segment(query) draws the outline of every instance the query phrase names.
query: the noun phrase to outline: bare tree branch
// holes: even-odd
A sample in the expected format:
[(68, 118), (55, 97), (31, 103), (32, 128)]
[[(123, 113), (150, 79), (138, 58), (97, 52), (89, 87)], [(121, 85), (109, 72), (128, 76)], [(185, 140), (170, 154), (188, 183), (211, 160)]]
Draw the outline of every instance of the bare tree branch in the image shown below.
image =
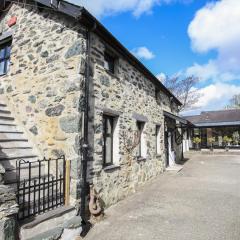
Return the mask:
[(230, 99), (229, 104), (230, 105), (228, 105), (224, 108), (229, 109), (240, 109), (240, 94), (237, 94), (235, 95)]
[(140, 133), (138, 131), (134, 131), (130, 129), (129, 129), (125, 131), (124, 130), (121, 134), (123, 139), (123, 145), (124, 151), (127, 156), (127, 162), (130, 167), (132, 163), (133, 153), (135, 148), (139, 145), (140, 141)]
[(183, 105), (181, 109), (181, 110), (189, 108), (195, 104), (198, 100), (200, 96), (199, 92), (198, 91), (194, 86), (199, 82), (199, 79), (196, 77), (192, 76), (185, 78), (182, 79), (178, 76), (171, 78), (167, 77), (164, 82), (164, 85), (181, 101)]

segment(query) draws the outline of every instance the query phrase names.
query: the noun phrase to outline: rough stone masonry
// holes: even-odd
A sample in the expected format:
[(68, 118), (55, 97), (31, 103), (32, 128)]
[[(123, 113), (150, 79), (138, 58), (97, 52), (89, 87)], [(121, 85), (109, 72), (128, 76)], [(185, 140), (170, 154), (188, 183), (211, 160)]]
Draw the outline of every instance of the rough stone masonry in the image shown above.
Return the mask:
[(16, 197), (15, 190), (9, 186), (4, 185), (4, 177), (5, 171), (1, 164), (0, 165), (0, 239), (5, 240), (15, 240), (16, 232), (16, 216), (18, 212), (18, 206), (16, 202)]
[[(14, 3), (1, 21), (5, 30), (13, 33), (10, 70), (6, 76), (1, 77), (0, 90), (1, 94), (8, 99), (11, 109), (19, 123), (26, 131), (29, 138), (35, 145), (44, 157), (64, 155), (71, 161), (71, 202), (79, 198), (79, 191), (78, 187), (81, 155), (80, 148), (80, 141), (82, 137), (82, 126), (83, 112), (86, 52), (86, 28), (74, 19), (55, 11), (20, 5)], [(94, 184), (96, 190), (105, 206), (113, 204), (123, 198), (150, 179), (161, 173), (165, 167), (164, 134), (165, 129), (164, 122), (163, 110), (177, 114), (177, 106), (164, 91), (160, 90), (141, 72), (132, 65), (128, 61), (96, 34), (92, 33), (91, 38), (90, 58), (91, 62), (90, 81), (90, 100), (89, 135), (90, 149), (88, 167), (88, 181)], [(111, 114), (115, 116), (116, 122), (116, 138), (113, 164), (112, 168), (104, 168), (103, 163), (103, 114)], [(135, 148), (131, 156), (127, 155), (124, 146), (124, 131), (136, 131), (136, 122), (139, 117), (145, 119), (144, 131), (145, 151), (146, 155), (144, 159), (137, 159)], [(104, 56), (106, 49), (114, 52), (116, 58), (114, 75), (105, 69)], [(160, 126), (161, 147), (160, 152), (156, 155), (156, 125)], [(10, 30), (6, 23), (11, 16), (17, 16), (17, 23)]]
[[(2, 20), (5, 30), (13, 32), (12, 39), (11, 62), (10, 70), (6, 76), (1, 77), (1, 93), (7, 98), (10, 109), (19, 124), (24, 128), (29, 140), (35, 145), (42, 156), (48, 157), (58, 157), (62, 155), (66, 155), (66, 159), (71, 160), (71, 202), (78, 198), (77, 193), (79, 166), (78, 162), (80, 161), (78, 139), (81, 138), (81, 123), (82, 115), (79, 102), (83, 97), (84, 73), (83, 65), (85, 57), (86, 46), (85, 37), (85, 31), (84, 27), (79, 25), (73, 20), (49, 10), (40, 12), (35, 8), (27, 7), (25, 8), (20, 5), (13, 4)], [(17, 16), (17, 24), (9, 29), (6, 23), (11, 16)]]

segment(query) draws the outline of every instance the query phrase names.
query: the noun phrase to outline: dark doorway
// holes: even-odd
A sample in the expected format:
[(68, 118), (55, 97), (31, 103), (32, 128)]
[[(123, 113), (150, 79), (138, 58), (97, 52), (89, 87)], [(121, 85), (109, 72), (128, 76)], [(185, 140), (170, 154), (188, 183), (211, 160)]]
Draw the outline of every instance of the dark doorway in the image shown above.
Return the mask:
[(165, 137), (164, 141), (165, 147), (165, 157), (166, 167), (170, 166), (169, 165), (169, 150), (168, 137), (168, 133), (169, 132), (165, 131)]

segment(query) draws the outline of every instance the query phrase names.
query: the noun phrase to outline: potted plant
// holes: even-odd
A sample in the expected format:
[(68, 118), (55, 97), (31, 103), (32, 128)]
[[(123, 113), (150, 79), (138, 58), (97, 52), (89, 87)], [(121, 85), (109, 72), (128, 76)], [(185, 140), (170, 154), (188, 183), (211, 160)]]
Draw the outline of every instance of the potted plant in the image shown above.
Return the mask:
[(216, 140), (215, 137), (210, 137), (208, 138), (208, 142), (210, 145), (210, 150), (213, 151), (213, 144)]
[(225, 145), (225, 150), (228, 151), (229, 149), (230, 143), (232, 142), (232, 138), (227, 136), (224, 136), (223, 139), (223, 141)]
[(195, 143), (195, 147), (198, 151), (200, 148), (199, 144), (201, 143), (201, 139), (198, 137), (194, 137), (193, 140), (194, 145)]
[(239, 144), (240, 136), (238, 131), (237, 131), (233, 133), (232, 137), (234, 144), (238, 146)]

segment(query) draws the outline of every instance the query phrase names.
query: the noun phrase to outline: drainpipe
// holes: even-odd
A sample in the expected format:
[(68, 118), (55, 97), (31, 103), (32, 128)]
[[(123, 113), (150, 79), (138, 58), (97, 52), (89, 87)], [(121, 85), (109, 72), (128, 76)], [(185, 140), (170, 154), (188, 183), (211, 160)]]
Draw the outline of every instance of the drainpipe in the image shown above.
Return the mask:
[(85, 93), (84, 110), (84, 127), (82, 150), (83, 157), (81, 163), (81, 193), (80, 216), (82, 217), (83, 223), (86, 223), (86, 210), (85, 208), (86, 204), (87, 188), (88, 190), (87, 183), (87, 168), (89, 153), (89, 148), (88, 133), (89, 123), (88, 125), (89, 119), (89, 98), (90, 72), (90, 59), (91, 39), (91, 32), (96, 28), (96, 24), (94, 24), (94, 25), (91, 29), (87, 29), (87, 39), (86, 54), (87, 52), (85, 67), (86, 65), (85, 76), (85, 90), (84, 95)]

